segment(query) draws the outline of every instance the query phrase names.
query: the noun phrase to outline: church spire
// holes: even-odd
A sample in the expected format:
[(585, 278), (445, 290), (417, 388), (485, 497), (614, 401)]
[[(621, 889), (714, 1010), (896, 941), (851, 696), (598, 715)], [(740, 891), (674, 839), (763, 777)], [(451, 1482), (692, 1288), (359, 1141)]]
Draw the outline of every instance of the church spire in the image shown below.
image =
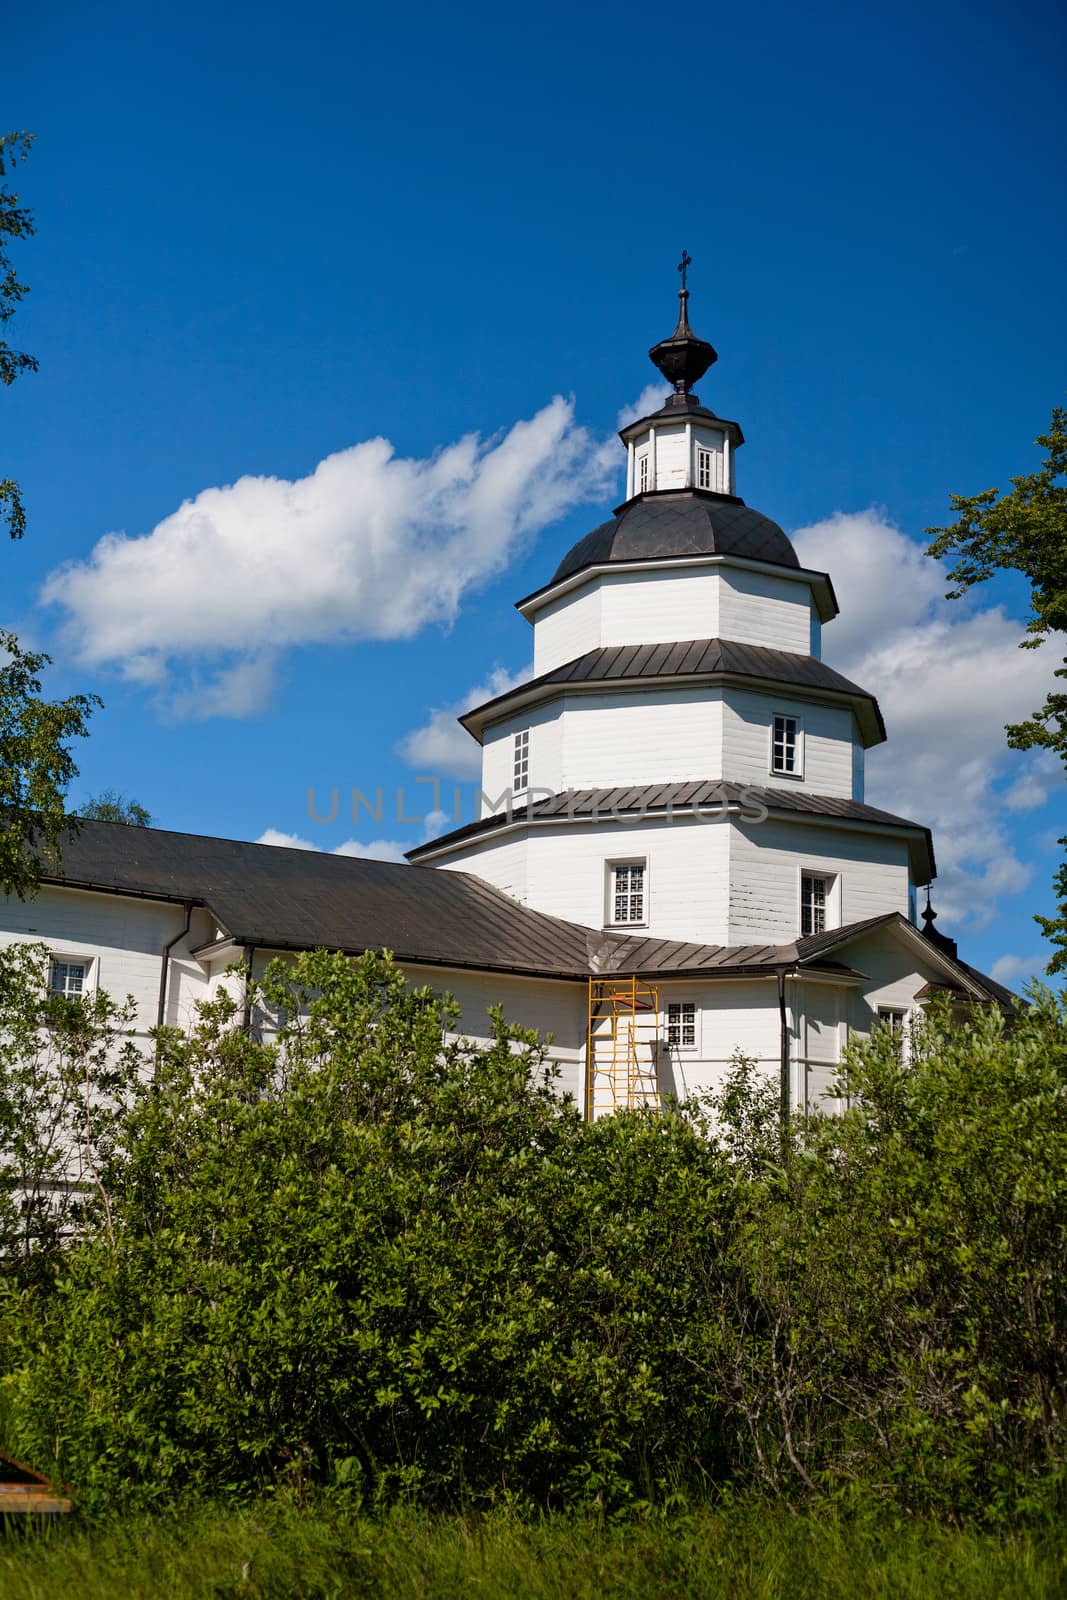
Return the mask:
[(679, 293), (680, 308), (676, 328), (670, 337), (657, 343), (649, 352), (650, 359), (668, 381), (674, 385), (675, 395), (667, 403), (684, 403), (687, 397), (698, 399), (691, 392), (691, 388), (717, 359), (717, 353), (711, 344), (696, 337), (690, 328), (687, 311), (689, 295), (687, 284), (687, 271), (692, 259), (684, 249), (678, 268), (683, 283)]

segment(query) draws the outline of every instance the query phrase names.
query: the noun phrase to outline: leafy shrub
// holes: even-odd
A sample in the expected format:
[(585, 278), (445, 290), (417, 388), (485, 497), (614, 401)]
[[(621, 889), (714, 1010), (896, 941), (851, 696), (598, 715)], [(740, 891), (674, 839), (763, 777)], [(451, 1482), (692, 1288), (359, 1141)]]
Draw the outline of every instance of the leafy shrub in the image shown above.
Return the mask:
[[(161, 1033), (153, 1070), (114, 1069), (114, 1014), (82, 1019), (101, 1082), (102, 1124), (85, 1132), (96, 1175), (79, 1214), (36, 1253), (8, 1249), (0, 1340), (8, 1444), (65, 1474), (90, 1506), (169, 1503), (189, 1492), (237, 1497), (320, 1484), (349, 1504), (640, 1507), (752, 1482), (787, 1497), (861, 1493), (915, 1511), (1009, 1517), (1054, 1506), (1063, 1486), (1067, 1231), (1067, 1021), (1047, 994), (1006, 1033), (999, 1015), (933, 1016), (903, 1062), (889, 1034), (853, 1048), (846, 1067), (852, 1111), (794, 1126), (782, 1149), (773, 1098), (743, 1061), (713, 1104), (586, 1123), (555, 1091), (541, 1042), (497, 1017), (488, 1048), (451, 1038), (455, 1006), (407, 983), (384, 956), (354, 962), (320, 952), (269, 972), (256, 1010), (281, 1024), (273, 1044), (248, 1036), (228, 995), (204, 1006), (195, 1029)], [(5, 1084), (19, 1083), (35, 1036), (0, 1020)]]

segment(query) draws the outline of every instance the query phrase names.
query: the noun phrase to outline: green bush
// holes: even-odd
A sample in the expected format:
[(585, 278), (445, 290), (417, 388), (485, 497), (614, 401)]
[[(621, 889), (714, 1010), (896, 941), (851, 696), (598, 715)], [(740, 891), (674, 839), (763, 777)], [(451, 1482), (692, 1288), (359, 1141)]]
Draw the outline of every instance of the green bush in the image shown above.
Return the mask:
[[(796, 1125), (782, 1150), (773, 1099), (743, 1062), (715, 1103), (660, 1115), (628, 1114), (586, 1125), (552, 1085), (542, 1044), (498, 1019), (487, 1049), (447, 1039), (456, 1011), (375, 955), (356, 962), (318, 952), (270, 972), (255, 1009), (281, 1026), (273, 1046), (248, 1037), (228, 996), (205, 1007), (194, 1031), (162, 1033), (152, 1070), (115, 1072), (97, 1052), (106, 1117), (84, 1135), (95, 1176), (82, 1207), (37, 1256), (8, 1254), (0, 1326), (7, 1445), (65, 1475), (89, 1508), (168, 1505), (191, 1493), (236, 1498), (319, 1486), (347, 1505), (591, 1507), (629, 1513), (751, 1483), (788, 1498), (854, 1495), (944, 1516), (1014, 1517), (1055, 1507), (1063, 1488), (1067, 1228), (1067, 1020), (1048, 995), (1005, 1031), (999, 1014), (933, 1018), (902, 1061), (889, 1034), (855, 1047), (847, 1064), (849, 1114)], [(33, 1047), (32, 1030), (7, 1028), (0, 1008), (0, 1053), (10, 1082)], [(113, 1017), (83, 1023), (107, 1034)]]

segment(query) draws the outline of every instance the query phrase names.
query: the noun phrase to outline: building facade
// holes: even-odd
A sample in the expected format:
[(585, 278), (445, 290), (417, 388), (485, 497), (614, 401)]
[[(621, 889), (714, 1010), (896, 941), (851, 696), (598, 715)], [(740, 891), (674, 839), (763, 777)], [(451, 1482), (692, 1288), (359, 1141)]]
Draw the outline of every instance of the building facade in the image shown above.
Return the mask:
[(52, 952), (52, 985), (72, 993), (96, 983), (136, 999), (144, 1039), (157, 1023), (186, 1024), (239, 958), (256, 970), (272, 956), (310, 948), (392, 950), (409, 974), (456, 994), (466, 1035), (485, 1038), (489, 1005), (550, 1034), (563, 1085), (591, 1116), (714, 1088), (738, 1053), (778, 1076), (784, 1103), (795, 1109), (834, 1109), (832, 1089), (849, 1032), (900, 1026), (935, 993), (1008, 1007), (1014, 997), (961, 960), (953, 942), (917, 920), (918, 893), (937, 876), (929, 830), (864, 803), (864, 753), (887, 738), (875, 695), (822, 662), (822, 630), (838, 613), (830, 575), (802, 567), (785, 532), (735, 493), (741, 426), (716, 416), (693, 391), (717, 356), (689, 327), (684, 281), (677, 328), (649, 354), (674, 391), (660, 409), (623, 429), (628, 496), (612, 515), (567, 552), (546, 584), (517, 603), (533, 630), (534, 678), (460, 719), (482, 749), (482, 816), (410, 853), (408, 867), (102, 823), (82, 824), (32, 903), (5, 904), (0, 940), (41, 938)]

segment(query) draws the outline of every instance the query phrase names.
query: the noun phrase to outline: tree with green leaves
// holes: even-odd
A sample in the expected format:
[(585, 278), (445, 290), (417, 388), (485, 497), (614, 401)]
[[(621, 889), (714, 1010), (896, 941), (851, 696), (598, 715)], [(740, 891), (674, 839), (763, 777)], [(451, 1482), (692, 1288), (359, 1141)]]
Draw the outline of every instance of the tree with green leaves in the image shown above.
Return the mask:
[[(54, 703), (41, 699), (40, 671), (51, 662), (46, 654), (23, 650), (13, 633), (0, 629), (0, 892), (23, 896), (34, 891), (41, 876), (42, 857), (56, 854), (62, 834), (69, 829), (65, 805), (66, 791), (77, 770), (70, 752), (70, 740), (84, 736), (97, 696), (75, 695)], [(34, 233), (33, 218), (7, 180), (15, 165), (28, 155), (33, 138), (24, 132), (0, 136), (0, 331), (8, 324), (28, 289), (16, 275), (7, 250), (8, 241), (27, 238)], [(26, 529), (26, 514), (20, 490), (14, 478), (0, 478), (0, 522), (6, 522), (11, 539), (21, 539)], [(10, 387), (20, 375), (37, 370), (37, 359), (0, 339), (0, 381)]]
[[(1032, 615), (1020, 647), (1035, 649), (1053, 635), (1067, 634), (1067, 408), (1055, 407), (1049, 431), (1034, 442), (1048, 453), (1038, 471), (1012, 479), (1012, 489), (1003, 494), (995, 487), (973, 496), (950, 496), (956, 519), (951, 525), (926, 529), (934, 538), (926, 553), (935, 558), (956, 558), (949, 575), (955, 586), (948, 595), (955, 599), (1001, 570), (1018, 572), (1030, 583)], [(1058, 756), (1067, 770), (1067, 692), (1051, 691), (1042, 706), (1023, 722), (1007, 725), (1008, 744), (1015, 749), (1046, 749)], [(1058, 912), (1052, 919), (1038, 915), (1034, 918), (1055, 947), (1048, 973), (1067, 972), (1067, 860), (1053, 877)], [(1055, 677), (1067, 680), (1067, 658), (1055, 670)], [(1067, 849), (1067, 836), (1059, 841)]]
[[(19, 281), (6, 249), (6, 240), (26, 238), (34, 233), (32, 214), (20, 204), (19, 196), (5, 181), (18, 162), (27, 158), (32, 142), (32, 135), (17, 132), (0, 136), (0, 328), (9, 322), (27, 291), (27, 286)], [(12, 539), (22, 538), (26, 525), (25, 510), (18, 485), (12, 478), (0, 478), (0, 519), (6, 521)], [(32, 355), (14, 349), (0, 337), (0, 381), (8, 387), (23, 373), (37, 370), (38, 362)]]
[(139, 827), (151, 827), (153, 820), (151, 813), (138, 802), (113, 789), (106, 789), (97, 796), (93, 796), (78, 809), (79, 819), (109, 822)]

